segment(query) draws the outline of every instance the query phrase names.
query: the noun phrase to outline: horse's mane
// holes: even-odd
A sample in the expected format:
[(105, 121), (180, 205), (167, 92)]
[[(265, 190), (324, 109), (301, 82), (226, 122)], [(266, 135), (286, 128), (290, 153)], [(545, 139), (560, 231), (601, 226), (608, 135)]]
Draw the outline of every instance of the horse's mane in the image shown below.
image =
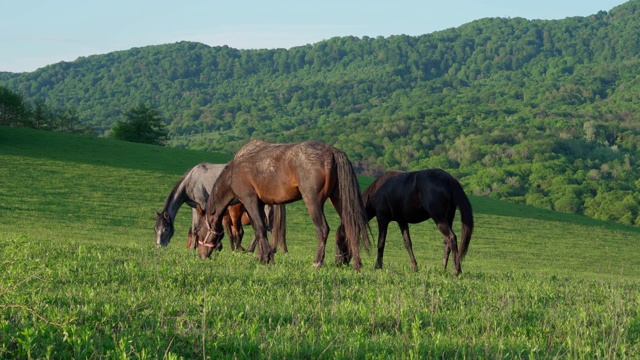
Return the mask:
[(374, 194), (375, 194), (385, 181), (391, 177), (404, 173), (403, 171), (397, 170), (390, 170), (385, 172), (381, 175), (371, 184), (366, 188), (362, 194), (363, 204), (364, 202), (365, 206), (369, 203), (369, 198)]
[(177, 181), (172, 189), (166, 199), (163, 207), (163, 211), (167, 211), (169, 204), (178, 190), (180, 186), (183, 182), (191, 170), (191, 169), (186, 173)]

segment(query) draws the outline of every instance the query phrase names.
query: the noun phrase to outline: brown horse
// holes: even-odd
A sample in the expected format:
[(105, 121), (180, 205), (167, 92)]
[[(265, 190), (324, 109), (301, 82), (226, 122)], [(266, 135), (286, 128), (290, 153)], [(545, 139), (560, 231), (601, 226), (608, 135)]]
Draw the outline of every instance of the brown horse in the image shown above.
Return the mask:
[(222, 219), (225, 209), (236, 199), (242, 203), (251, 217), (259, 248), (258, 257), (263, 263), (270, 263), (273, 259), (273, 252), (266, 239), (266, 228), (264, 224), (264, 204), (284, 204), (303, 199), (316, 229), (318, 245), (314, 266), (319, 267), (324, 264), (325, 249), (329, 228), (323, 210), (324, 203), (329, 199), (339, 215), (345, 234), (336, 245), (336, 260), (345, 264), (354, 259), (354, 268), (361, 269), (360, 245), (369, 246), (368, 229), (365, 211), (354, 170), (351, 163), (342, 151), (320, 142), (313, 141), (291, 144), (272, 144), (254, 139), (242, 147), (219, 176), (213, 187), (205, 209), (205, 214), (210, 230), (205, 240), (199, 245), (198, 250), (201, 257), (208, 257), (213, 249), (223, 238)]
[[(250, 225), (251, 221), (242, 204), (240, 203), (234, 205), (230, 205), (227, 210), (227, 214), (224, 215), (223, 220), (223, 225), (228, 235), (232, 251), (245, 251), (241, 244), (244, 233), (243, 225)], [(199, 204), (197, 204), (197, 211), (195, 214), (199, 217), (192, 222), (192, 226), (189, 230), (187, 248), (196, 248), (198, 242), (203, 240), (208, 232), (208, 228), (204, 222), (203, 213)]]
[[(442, 266), (446, 269), (450, 253), (453, 252), (454, 262), (457, 274), (461, 273), (461, 262), (468, 250), (474, 225), (472, 210), (469, 200), (459, 182), (444, 170), (438, 169), (429, 169), (415, 172), (388, 171), (379, 176), (362, 194), (366, 209), (368, 221), (377, 216), (379, 233), (378, 238), (378, 253), (375, 268), (382, 268), (384, 250), (388, 225), (392, 221), (397, 221), (403, 236), (403, 242), (409, 254), (412, 269), (416, 271), (417, 265), (412, 248), (412, 243), (409, 232), (409, 223), (419, 223), (432, 218), (436, 224), (438, 229), (444, 236), (444, 253)], [(460, 208), (462, 227), (462, 237), (459, 249), (457, 245), (457, 238), (452, 229), (456, 208)], [(337, 238), (343, 236), (341, 228), (336, 233)]]
[[(243, 226), (252, 224), (251, 220), (242, 202), (228, 206), (227, 212), (223, 217), (222, 224), (230, 238), (232, 251), (246, 251), (241, 245), (244, 233)], [(286, 243), (286, 229), (284, 225), (286, 217), (286, 213), (284, 210), (284, 205), (279, 206), (265, 206), (265, 221), (268, 231), (273, 232), (272, 245), (274, 252), (279, 245), (283, 253), (288, 253), (288, 249)], [(209, 227), (206, 225), (204, 211), (198, 203), (196, 209), (198, 215), (197, 226), (189, 230), (187, 248), (196, 248), (197, 244), (203, 242), (208, 232)], [(253, 252), (257, 243), (257, 238), (255, 234), (247, 251)]]

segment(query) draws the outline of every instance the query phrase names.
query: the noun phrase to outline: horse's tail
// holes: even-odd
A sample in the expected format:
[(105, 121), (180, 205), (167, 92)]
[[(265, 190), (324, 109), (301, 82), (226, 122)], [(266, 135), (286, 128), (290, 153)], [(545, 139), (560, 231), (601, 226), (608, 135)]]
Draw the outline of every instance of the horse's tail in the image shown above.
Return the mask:
[(271, 227), (272, 228), (271, 232), (273, 239), (274, 249), (276, 245), (280, 245), (282, 251), (285, 253), (287, 252), (286, 239), (286, 229), (285, 225), (286, 219), (286, 214), (285, 205), (273, 205), (272, 208), (273, 213), (273, 217)]
[(463, 260), (468, 250), (474, 226), (474, 222), (471, 204), (460, 183), (454, 178), (450, 176), (450, 183), (452, 191), (452, 195), (453, 199), (460, 211), (461, 215), (461, 221), (462, 237), (459, 249), (458, 256), (459, 261)]
[[(342, 214), (340, 214), (342, 224), (343, 224), (351, 257), (359, 254), (359, 249), (360, 245), (364, 245), (365, 250), (369, 252), (370, 245), (367, 216), (364, 204), (360, 193), (356, 175), (351, 163), (344, 152), (340, 151), (335, 151), (334, 156), (337, 167), (339, 194)], [(353, 264), (357, 266), (362, 264)]]

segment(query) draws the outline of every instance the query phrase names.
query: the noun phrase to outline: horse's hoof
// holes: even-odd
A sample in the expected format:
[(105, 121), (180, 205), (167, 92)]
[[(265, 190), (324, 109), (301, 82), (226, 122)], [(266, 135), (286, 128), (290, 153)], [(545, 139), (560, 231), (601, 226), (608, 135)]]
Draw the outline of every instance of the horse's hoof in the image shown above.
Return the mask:
[(314, 268), (318, 269), (322, 267), (323, 265), (322, 263), (314, 262), (313, 264)]
[(270, 264), (268, 263), (273, 263), (274, 261), (274, 256), (272, 252), (270, 252), (266, 258), (266, 262), (264, 263)]
[(355, 261), (354, 262), (353, 266), (354, 270), (358, 270), (358, 271), (362, 269), (363, 265), (360, 259), (359, 259)]
[(336, 255), (336, 263), (343, 265), (348, 265), (351, 259), (351, 258), (345, 255)]

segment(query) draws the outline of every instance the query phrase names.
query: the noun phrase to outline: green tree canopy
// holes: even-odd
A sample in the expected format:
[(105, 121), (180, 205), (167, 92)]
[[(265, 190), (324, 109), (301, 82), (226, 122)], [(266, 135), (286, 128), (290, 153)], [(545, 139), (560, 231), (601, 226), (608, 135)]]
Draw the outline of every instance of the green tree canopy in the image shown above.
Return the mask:
[(18, 94), (3, 86), (0, 86), (0, 125), (13, 126), (23, 126), (28, 125), (29, 112), (24, 99), (22, 95)]
[(159, 111), (141, 103), (127, 112), (125, 120), (116, 122), (111, 130), (111, 136), (117, 139), (126, 141), (159, 145), (164, 145), (168, 138), (168, 133), (165, 124), (160, 115)]

